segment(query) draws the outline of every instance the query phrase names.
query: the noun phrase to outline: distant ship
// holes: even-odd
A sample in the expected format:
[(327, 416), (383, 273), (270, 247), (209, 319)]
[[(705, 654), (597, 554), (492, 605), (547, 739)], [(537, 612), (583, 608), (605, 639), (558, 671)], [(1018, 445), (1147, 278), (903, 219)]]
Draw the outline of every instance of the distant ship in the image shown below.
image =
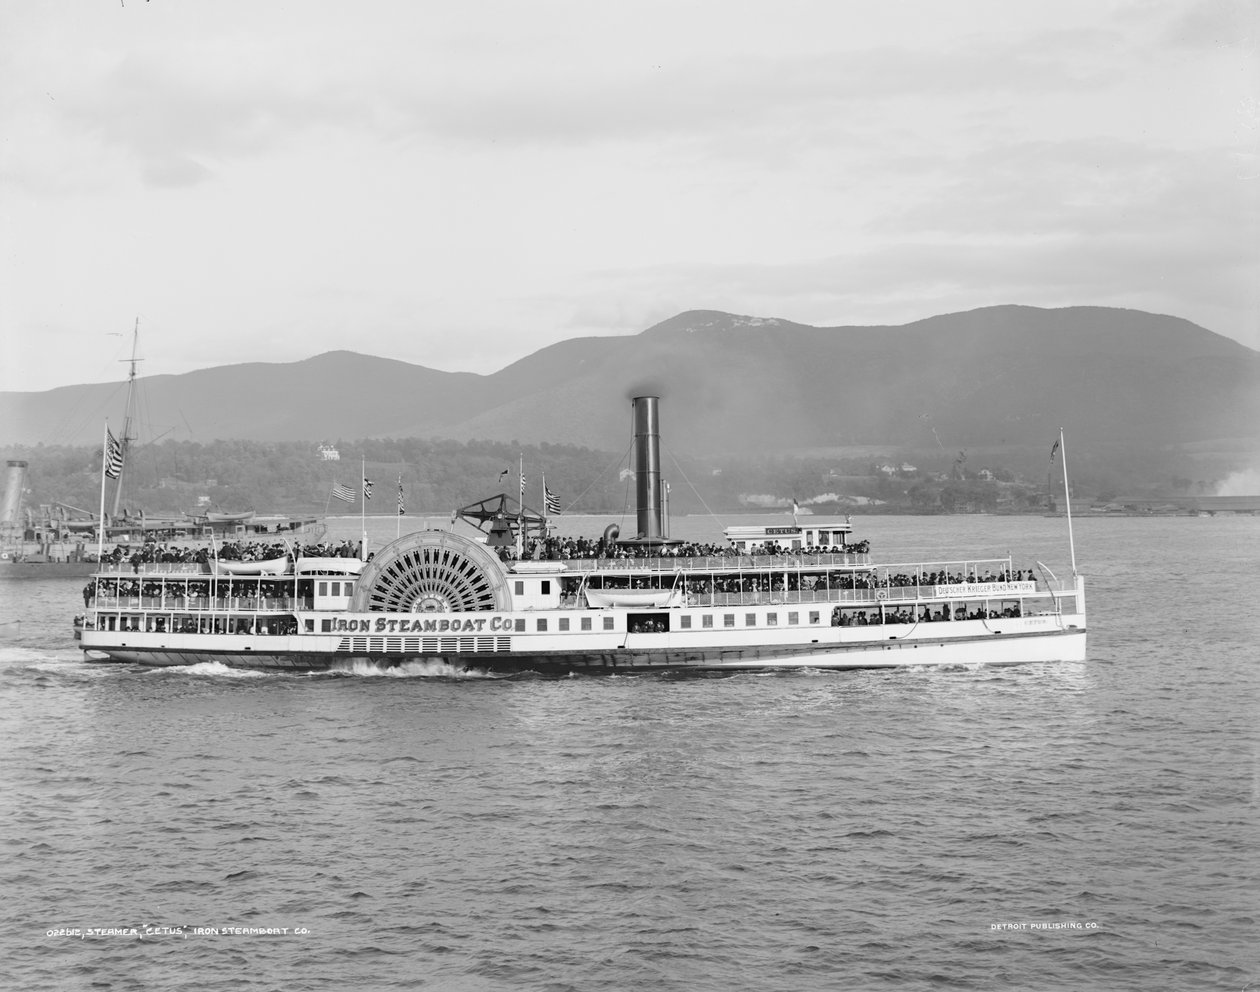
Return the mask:
[[(865, 542), (852, 543), (850, 523), (821, 521), (729, 529), (722, 549), (690, 545), (670, 539), (660, 476), (658, 398), (644, 395), (633, 400), (637, 534), (624, 540), (614, 526), (597, 539), (563, 542), (545, 539), (547, 519), (502, 496), (457, 511), (485, 534), (479, 541), (442, 528), (414, 532), (384, 546), (368, 559), (282, 555), (260, 563), (218, 562), (104, 566), (93, 579), (90, 607), (81, 621), (81, 644), (89, 659), (168, 667), (216, 661), (237, 668), (314, 671), (365, 666), (429, 665), (437, 673), (544, 674), (725, 671), (806, 668), (831, 669), (985, 663), (1080, 662), (1086, 657), (1085, 579), (1076, 573), (1062, 580), (1045, 567), (1016, 571), (1011, 558), (877, 563)], [(533, 527), (539, 539), (535, 557), (507, 555), (511, 543), (522, 550)]]
[(7, 462), (0, 500), (0, 579), (26, 578), (89, 577), (96, 571), (99, 556), (106, 542), (138, 551), (147, 543), (204, 542), (234, 538), (250, 539), (267, 536), (309, 536), (322, 532), (322, 522), (316, 517), (259, 516), (252, 510), (236, 512), (208, 511), (195, 514), (159, 515), (119, 510), (129, 458), (135, 405), (138, 321), (133, 336), (122, 436), (114, 442), (116, 455), (112, 511), (105, 513), (105, 488), (102, 484), (100, 512), (95, 513), (58, 502), (34, 508), (25, 506), (27, 461), (14, 459)]

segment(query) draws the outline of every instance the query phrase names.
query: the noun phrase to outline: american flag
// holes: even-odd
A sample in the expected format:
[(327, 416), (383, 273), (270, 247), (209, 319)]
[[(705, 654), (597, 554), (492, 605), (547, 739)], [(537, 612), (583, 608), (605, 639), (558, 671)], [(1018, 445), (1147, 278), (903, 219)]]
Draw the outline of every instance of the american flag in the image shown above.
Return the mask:
[(353, 502), (355, 498), (355, 494), (352, 488), (341, 484), (335, 484), (331, 492), (332, 497), (347, 502)]
[(523, 471), (520, 476), (520, 489), (522, 493), (525, 491), (527, 483), (526, 477)]
[(561, 506), (559, 498), (547, 486), (544, 478), (544, 496), (545, 512), (549, 514), (559, 514), (561, 511)]
[(365, 499), (371, 499), (373, 491), (373, 482), (365, 477), (363, 479), (363, 494)]
[(123, 466), (123, 452), (121, 444), (112, 434), (110, 430), (106, 425), (105, 456), (105, 473), (107, 477), (116, 479), (120, 478)]

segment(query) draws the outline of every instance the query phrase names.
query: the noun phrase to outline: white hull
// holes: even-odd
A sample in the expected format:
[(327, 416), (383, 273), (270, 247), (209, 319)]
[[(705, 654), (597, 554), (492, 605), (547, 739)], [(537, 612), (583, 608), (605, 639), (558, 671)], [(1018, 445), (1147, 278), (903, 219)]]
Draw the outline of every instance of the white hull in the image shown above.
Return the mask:
[(816, 629), (805, 640), (799, 631), (761, 631), (755, 636), (714, 637), (712, 632), (521, 635), (435, 637), (304, 635), (267, 636), (83, 631), (82, 648), (112, 661), (162, 667), (217, 663), (241, 669), (320, 671), (365, 664), (385, 668), (418, 662), (438, 662), (453, 668), (505, 674), (526, 671), (555, 674), (616, 671), (712, 671), (804, 668), (831, 669), (1085, 661), (1086, 633), (1082, 616), (1047, 616), (925, 624)]

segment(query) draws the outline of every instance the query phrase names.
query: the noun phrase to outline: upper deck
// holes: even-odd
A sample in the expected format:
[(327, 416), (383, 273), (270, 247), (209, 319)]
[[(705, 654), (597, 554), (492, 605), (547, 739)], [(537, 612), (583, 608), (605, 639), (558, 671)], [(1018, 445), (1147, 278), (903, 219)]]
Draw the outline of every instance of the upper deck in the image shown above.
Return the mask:
[(795, 520), (790, 524), (778, 523), (732, 526), (724, 529), (724, 536), (734, 549), (741, 552), (749, 552), (758, 547), (779, 549), (785, 551), (805, 551), (811, 549), (831, 549), (846, 548), (852, 528), (849, 518), (812, 517), (803, 522)]

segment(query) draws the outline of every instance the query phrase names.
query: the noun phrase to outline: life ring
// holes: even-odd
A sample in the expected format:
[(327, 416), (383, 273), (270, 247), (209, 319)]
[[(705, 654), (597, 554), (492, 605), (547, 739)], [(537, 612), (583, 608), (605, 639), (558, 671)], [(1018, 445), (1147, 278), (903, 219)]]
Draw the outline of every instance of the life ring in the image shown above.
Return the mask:
[(8, 552), (0, 553), (0, 560), (4, 560), (6, 561), (10, 559), (10, 555)]
[(616, 541), (620, 533), (620, 527), (615, 523), (607, 525), (603, 533), (603, 538), (606, 543), (610, 544)]
[(888, 594), (887, 590), (883, 589), (876, 590), (876, 600), (885, 600), (888, 598)]

